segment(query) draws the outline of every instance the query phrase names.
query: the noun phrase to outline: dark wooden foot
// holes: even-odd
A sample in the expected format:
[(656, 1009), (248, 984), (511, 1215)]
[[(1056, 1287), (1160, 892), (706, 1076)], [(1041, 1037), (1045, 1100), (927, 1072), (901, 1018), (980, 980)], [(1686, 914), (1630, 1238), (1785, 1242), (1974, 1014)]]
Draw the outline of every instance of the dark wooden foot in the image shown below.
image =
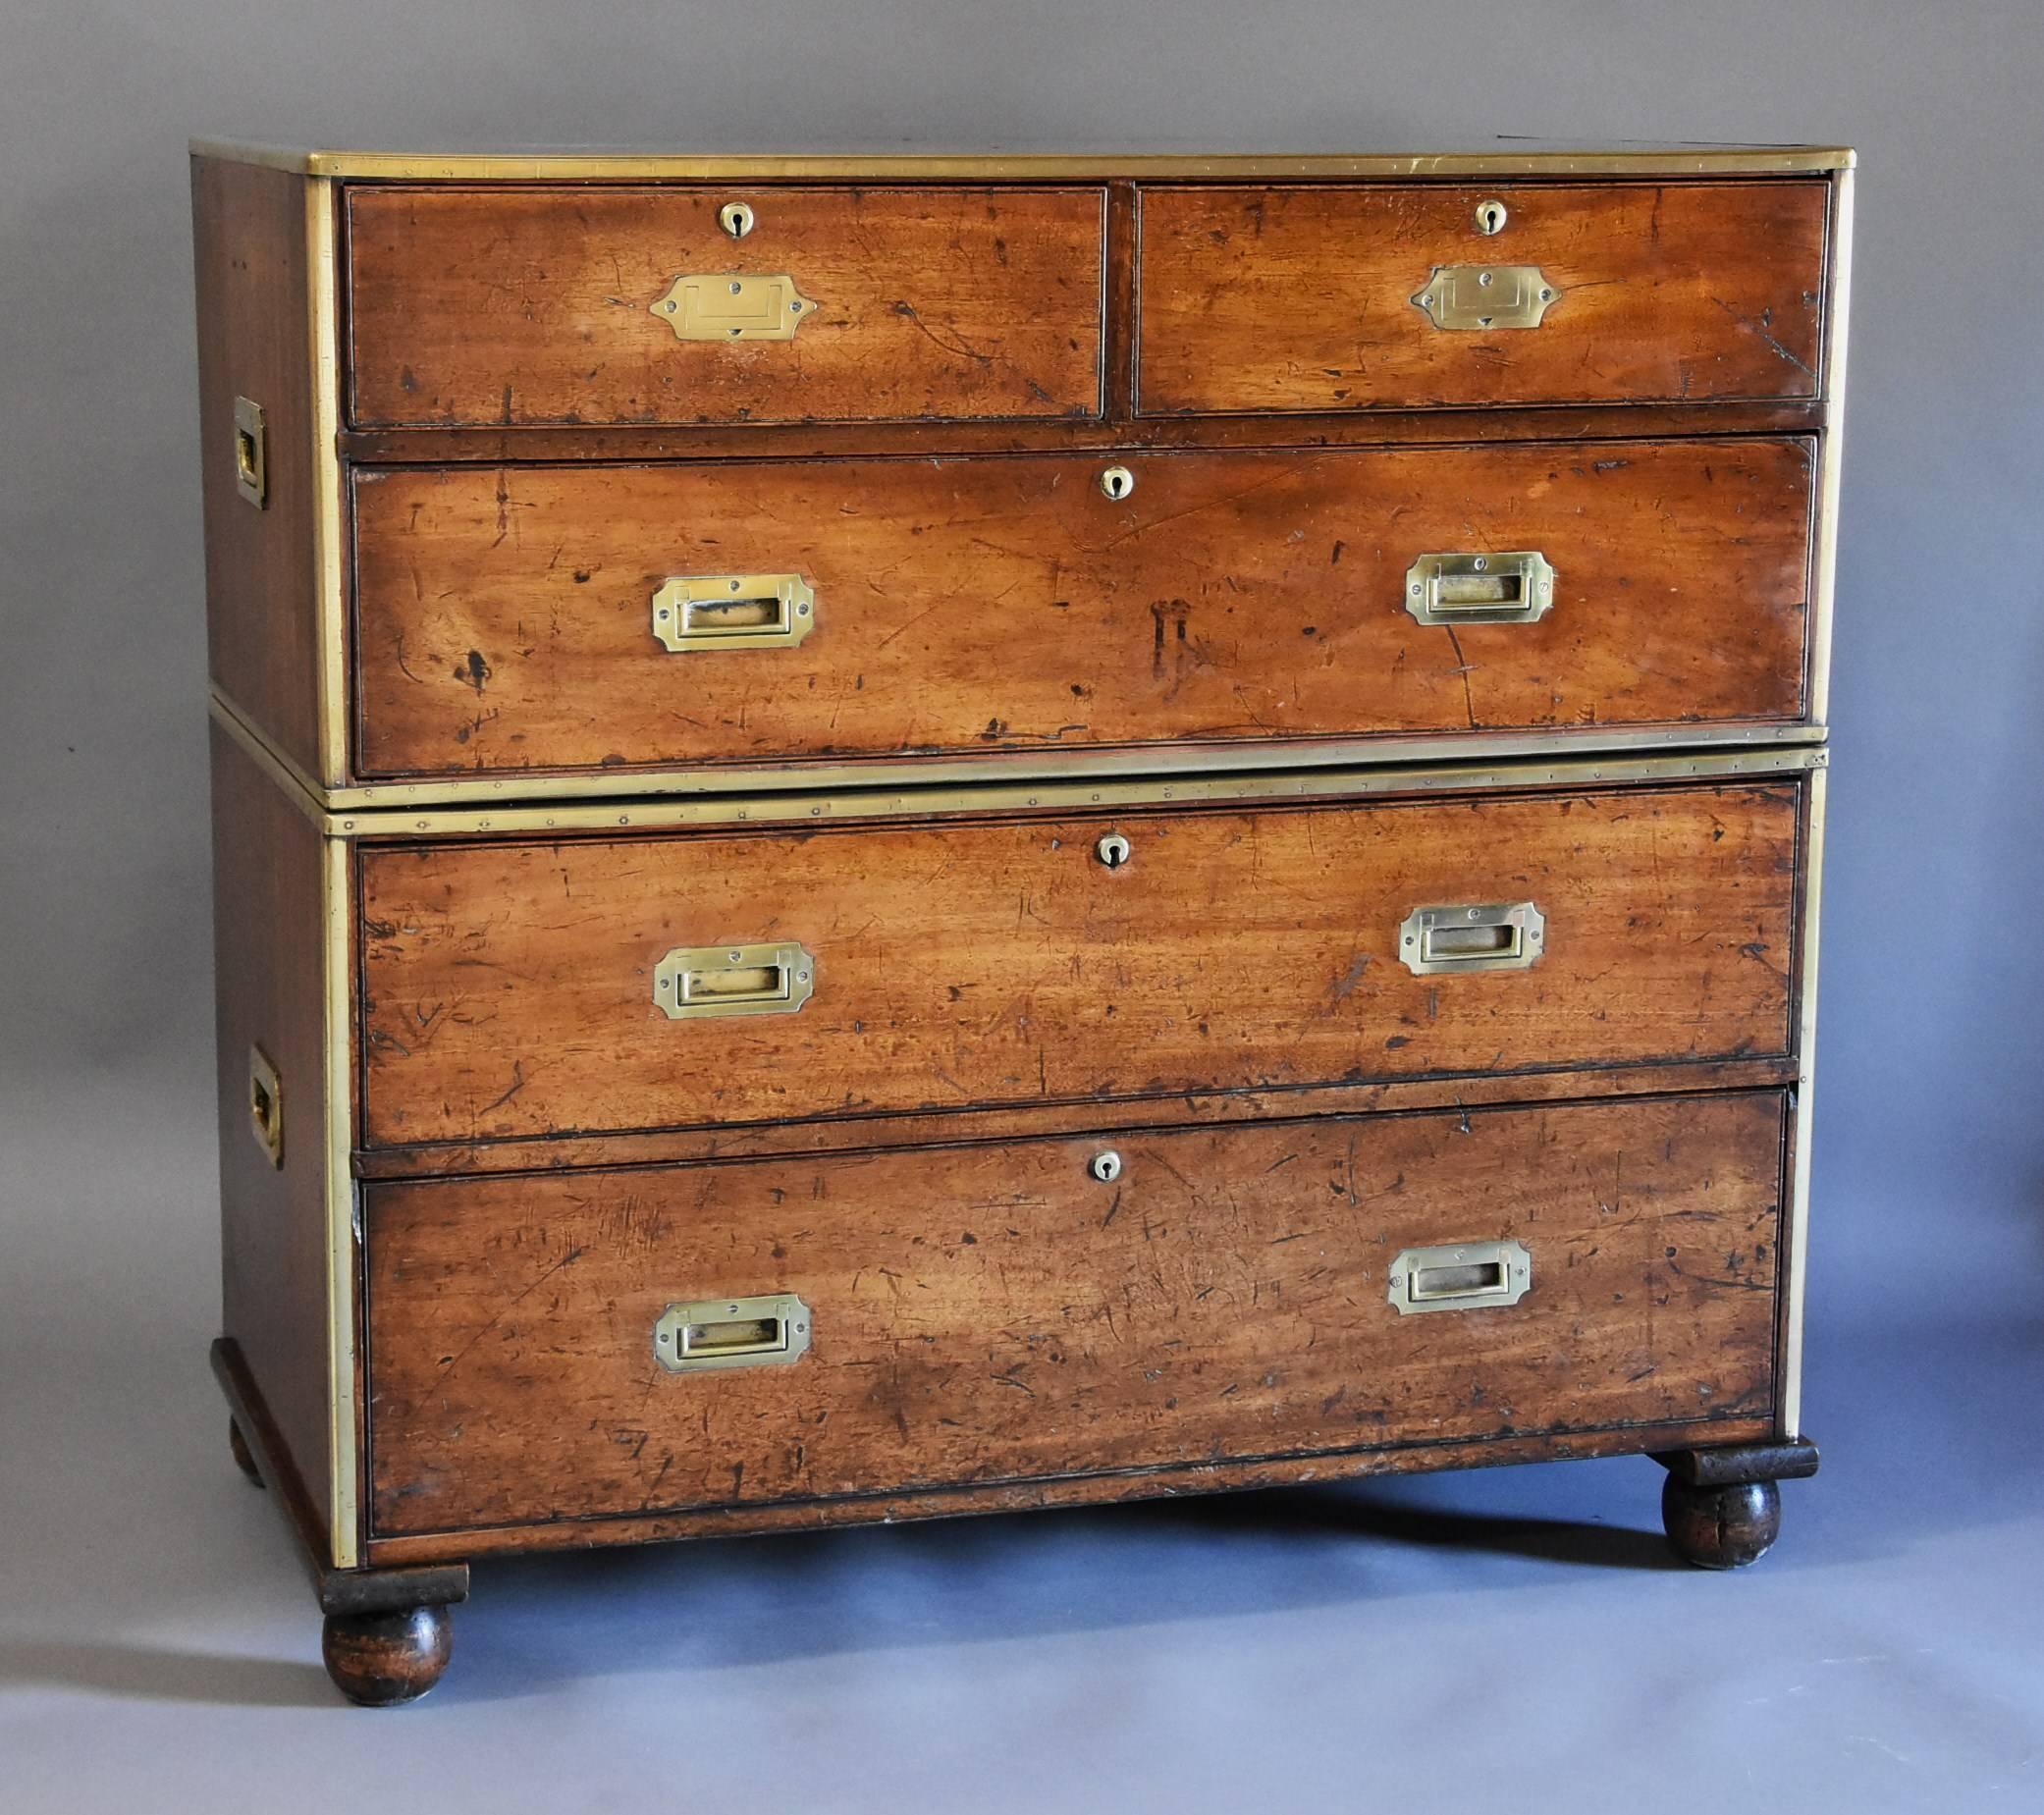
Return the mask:
[(452, 1617), (446, 1606), (425, 1606), (399, 1612), (367, 1615), (328, 1615), (324, 1620), (323, 1654), (329, 1677), (348, 1698), (363, 1706), (387, 1706), (414, 1700), (428, 1692), (444, 1673), (452, 1653)]
[(1723, 1570), (1750, 1566), (1771, 1547), (1779, 1533), (1781, 1515), (1779, 1487), (1771, 1480), (1712, 1488), (1687, 1486), (1671, 1473), (1663, 1483), (1662, 1506), (1663, 1524), (1672, 1547), (1686, 1561), (1699, 1568)]
[(1696, 1567), (1719, 1570), (1742, 1568), (1758, 1560), (1774, 1543), (1780, 1530), (1781, 1507), (1778, 1480), (1814, 1475), (1820, 1460), (1815, 1446), (1800, 1438), (1789, 1442), (1666, 1453), (1655, 1457), (1669, 1471), (1663, 1487), (1662, 1510), (1665, 1532), (1678, 1555)]
[(259, 1487), (264, 1485), (258, 1466), (238, 1422), (230, 1416), (230, 1447), (235, 1463), (248, 1480)]

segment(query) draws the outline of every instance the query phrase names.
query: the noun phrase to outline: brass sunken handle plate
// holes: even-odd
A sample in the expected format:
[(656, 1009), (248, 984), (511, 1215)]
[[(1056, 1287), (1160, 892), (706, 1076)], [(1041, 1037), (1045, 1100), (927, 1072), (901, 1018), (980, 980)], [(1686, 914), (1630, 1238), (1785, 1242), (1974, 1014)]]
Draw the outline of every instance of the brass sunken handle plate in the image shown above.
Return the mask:
[(267, 487), (266, 432), (264, 411), (260, 405), (247, 398), (238, 396), (235, 400), (233, 415), (235, 471), (239, 495), (258, 508), (266, 508)]
[(1531, 1287), (1531, 1254), (1516, 1239), (1429, 1246), (1403, 1251), (1391, 1264), (1387, 1296), (1398, 1314), (1442, 1310), (1463, 1310), (1515, 1306)]
[(659, 962), (654, 973), (653, 1001), (671, 1020), (798, 1012), (813, 993), (817, 968), (812, 954), (797, 942), (671, 949)]
[(812, 1317), (808, 1307), (797, 1295), (783, 1294), (762, 1297), (701, 1301), (669, 1305), (654, 1326), (653, 1353), (660, 1365), (672, 1373), (796, 1362), (810, 1349)]
[(284, 1111), (281, 1080), (275, 1066), (259, 1046), (249, 1048), (248, 1098), (251, 1132), (273, 1167), (281, 1168), (284, 1161)]
[(1544, 917), (1533, 902), (1430, 905), (1415, 909), (1399, 928), (1399, 957), (1415, 975), (1528, 969), (1537, 961), (1544, 948)]
[(684, 274), (675, 278), (671, 288), (650, 305), (650, 312), (671, 325), (677, 340), (691, 342), (718, 341), (790, 341), (817, 304), (800, 294), (793, 277), (785, 274)]
[(1546, 614), (1554, 602), (1556, 579), (1553, 567), (1537, 550), (1478, 554), (1431, 554), (1420, 556), (1406, 574), (1405, 609), (1422, 624), (1507, 623), (1534, 622)]
[(652, 594), (652, 633), (671, 653), (792, 646), (803, 641), (817, 622), (814, 591), (801, 576), (793, 574), (740, 575), (671, 576)]
[(1562, 292), (1533, 265), (1460, 265), (1435, 267), (1426, 285), (1410, 298), (1441, 330), (1474, 331), (1536, 328)]

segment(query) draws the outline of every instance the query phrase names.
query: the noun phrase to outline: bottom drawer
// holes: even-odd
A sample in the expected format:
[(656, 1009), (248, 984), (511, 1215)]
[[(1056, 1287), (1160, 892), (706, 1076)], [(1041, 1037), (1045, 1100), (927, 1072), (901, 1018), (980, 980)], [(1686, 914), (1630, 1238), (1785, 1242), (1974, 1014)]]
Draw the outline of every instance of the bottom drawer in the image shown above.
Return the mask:
[[(385, 1184), (369, 1188), (367, 1317), (372, 1529), (381, 1537), (1413, 1445), (1769, 1415), (1786, 1096), (1767, 1093), (1272, 1123), (626, 1171)], [(713, 1364), (668, 1367), (678, 1346)], [(1464, 1249), (1405, 1261), (1407, 1250)]]

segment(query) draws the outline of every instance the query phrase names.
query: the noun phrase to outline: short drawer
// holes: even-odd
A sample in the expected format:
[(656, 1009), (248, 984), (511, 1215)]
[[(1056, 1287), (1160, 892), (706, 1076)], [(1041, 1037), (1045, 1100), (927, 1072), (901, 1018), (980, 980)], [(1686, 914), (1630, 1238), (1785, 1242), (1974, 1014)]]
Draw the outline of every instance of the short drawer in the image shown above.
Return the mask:
[(1829, 190), (1822, 181), (1155, 187), (1141, 199), (1139, 406), (1147, 414), (1544, 403), (1808, 399), (1819, 395)]
[(376, 1186), (366, 1198), (369, 1428), (373, 1530), (385, 1536), (1439, 1443), (1770, 1416), (1785, 1098), (1767, 1093), (1158, 1132), (682, 1168)]
[(355, 474), (357, 773), (367, 778), (1020, 753), (1370, 738), (1794, 723), (1803, 715), (1813, 457), (1805, 440), (1714, 440), (1560, 446), (1124, 454), (1134, 490), (1116, 501), (1102, 494), (1102, 457), (366, 469)]
[(395, 1146), (1031, 1103), (1783, 1054), (1788, 1050), (1801, 788), (1706, 783), (1326, 806), (973, 821), (367, 848), (360, 858), (365, 1140)]
[(1085, 188), (563, 187), (358, 187), (348, 192), (347, 229), (350, 419), (360, 427), (763, 423), (1090, 416), (1100, 413), (1103, 190)]

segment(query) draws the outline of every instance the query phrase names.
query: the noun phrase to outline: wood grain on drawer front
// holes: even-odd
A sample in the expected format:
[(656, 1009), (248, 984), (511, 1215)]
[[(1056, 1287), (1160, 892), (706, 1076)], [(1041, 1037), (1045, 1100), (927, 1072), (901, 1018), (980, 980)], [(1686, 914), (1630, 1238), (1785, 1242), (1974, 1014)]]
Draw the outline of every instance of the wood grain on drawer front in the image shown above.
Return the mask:
[[(1366, 805), (826, 828), (806, 833), (686, 834), (367, 849), (361, 854), (366, 1139), (372, 1147), (1033, 1102), (1770, 1054), (1787, 1051), (1799, 788), (1699, 784)], [(671, 1021), (654, 1005), (655, 967), (668, 950), (798, 940), (815, 955), (814, 995), (798, 1013)], [(1530, 970), (1415, 976), (1399, 960), (1399, 926), (1416, 906), (1525, 900), (1546, 915), (1545, 952)], [(1110, 870), (1095, 847), (1110, 827), (1131, 839), (1131, 861)]]
[[(1144, 413), (1816, 397), (1830, 188), (1821, 181), (1734, 183), (1149, 188), (1141, 200), (1139, 397)], [(1535, 265), (1560, 294), (1537, 327), (1491, 331), (1437, 329), (1414, 299), (1438, 266)], [(1507, 225), (1493, 236), (1476, 230), (1477, 206), (1492, 198), (1507, 205)]]
[[(369, 1389), (374, 1529), (387, 1535), (1485, 1438), (1764, 1415), (1770, 1409), (1785, 1099), (1769, 1094), (1248, 1126), (530, 1179), (376, 1186), (367, 1197)], [(654, 1324), (670, 1303), (795, 1293), (812, 1312), (811, 1352), (789, 1364), (673, 1375), (654, 1362)], [(1516, 1306), (1400, 1315), (1386, 1300), (1390, 1262), (1405, 1248), (1509, 1238), (1532, 1256), (1532, 1288)], [(1121, 1176), (1103, 1185), (1088, 1169), (1103, 1146), (1121, 1154)]]
[[(1136, 491), (1112, 503), (1097, 487), (1101, 459), (1034, 458), (363, 470), (356, 477), (358, 772), (368, 776), (1081, 749), (1191, 740), (1229, 741), (1795, 721), (1802, 711), (1812, 457), (1800, 439), (1127, 456)], [(652, 595), (670, 574), (797, 572), (816, 591), (815, 626), (796, 647), (672, 653), (653, 635)], [(1555, 607), (1536, 622), (1422, 626), (1406, 609), (1406, 570), (1422, 554), (1540, 550), (1559, 574)]]
[[(1098, 188), (930, 188), (561, 187), (361, 187), (348, 192), (351, 419), (359, 426), (727, 423), (1084, 416), (1100, 413), (1103, 191)], [(651, 308), (682, 274), (789, 275), (813, 308), (787, 341), (682, 342)], [(720, 208), (733, 200), (755, 208), (754, 231), (734, 241), (718, 223)]]

